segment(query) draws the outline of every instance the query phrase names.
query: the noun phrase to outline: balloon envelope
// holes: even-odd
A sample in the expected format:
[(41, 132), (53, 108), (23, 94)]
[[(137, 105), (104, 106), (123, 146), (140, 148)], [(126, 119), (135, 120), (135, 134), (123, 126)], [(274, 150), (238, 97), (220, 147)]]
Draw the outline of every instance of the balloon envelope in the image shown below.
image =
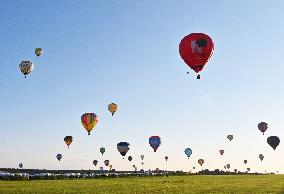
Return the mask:
[(27, 75), (32, 72), (34, 68), (34, 64), (30, 61), (23, 61), (19, 64), (19, 68), (20, 70), (24, 75), (26, 78), (26, 74)]
[(203, 165), (204, 161), (204, 159), (199, 159), (198, 162), (200, 165), (201, 167)]
[(105, 148), (103, 147), (100, 148), (100, 153), (103, 155), (105, 152)]
[(69, 145), (73, 142), (73, 137), (71, 136), (66, 136), (64, 139), (65, 142), (69, 149)]
[(188, 158), (189, 157), (192, 155), (192, 151), (191, 148), (186, 148), (184, 151), (184, 152)]
[(275, 150), (279, 144), (280, 142), (280, 141), (279, 137), (275, 136), (271, 136), (267, 138), (267, 143)]
[(268, 124), (266, 122), (262, 122), (258, 124), (258, 128), (263, 134), (263, 136), (265, 132), (268, 128)]
[(233, 139), (233, 135), (228, 135), (227, 137), (231, 142)]
[(117, 106), (118, 108), (117, 104), (113, 103), (110, 103), (108, 106), (108, 110), (112, 113), (112, 117), (117, 110)]
[(165, 160), (167, 161), (168, 160), (168, 156), (165, 156)]
[(104, 163), (107, 167), (109, 164), (109, 160), (105, 160)]
[(57, 154), (56, 158), (57, 158), (59, 162), (62, 158), (62, 154)]
[(261, 154), (259, 154), (259, 158), (262, 162), (264, 158), (265, 157)]
[(36, 48), (35, 50), (35, 54), (38, 56), (42, 55), (43, 53), (43, 49), (41, 48)]
[(98, 161), (97, 160), (93, 160), (93, 164), (96, 166), (98, 163)]
[(154, 150), (155, 153), (156, 151), (161, 144), (161, 140), (159, 136), (151, 136), (149, 139), (149, 143), (150, 145)]
[(129, 150), (129, 148), (130, 144), (127, 142), (119, 142), (117, 145), (117, 149), (123, 157), (124, 156), (125, 156)]
[(19, 163), (19, 168), (23, 168), (23, 164), (21, 163)]
[(206, 63), (210, 58), (213, 52), (214, 48), (214, 44), (211, 38), (207, 35), (203, 33), (191, 33), (183, 38), (180, 43), (179, 46), (179, 52), (181, 57), (187, 65), (197, 73), (202, 70)]
[(92, 130), (97, 124), (99, 120), (97, 115), (94, 113), (84, 113), (81, 117), (81, 122), (84, 128), (87, 130), (88, 134), (89, 136), (90, 134), (90, 133)]

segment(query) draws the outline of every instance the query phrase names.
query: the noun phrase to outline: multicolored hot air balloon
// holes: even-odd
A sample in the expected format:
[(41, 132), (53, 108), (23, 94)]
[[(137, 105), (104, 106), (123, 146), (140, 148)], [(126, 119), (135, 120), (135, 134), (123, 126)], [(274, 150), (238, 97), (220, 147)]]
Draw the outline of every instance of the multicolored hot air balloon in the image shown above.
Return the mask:
[(144, 159), (144, 155), (142, 155), (140, 157), (142, 161)]
[(104, 163), (107, 167), (109, 164), (109, 160), (105, 160)]
[[(188, 66), (197, 73), (199, 73), (203, 68), (212, 55), (213, 53), (214, 48), (214, 44), (211, 38), (207, 35), (203, 33), (191, 33), (183, 38), (180, 43), (179, 46), (179, 52), (181, 57)], [(196, 79), (200, 79), (200, 75), (198, 75)]]
[(119, 142), (117, 145), (117, 149), (123, 157), (126, 155), (129, 150), (129, 148), (130, 144), (127, 142)]
[(152, 136), (149, 138), (149, 142), (150, 146), (154, 149), (154, 152), (156, 152), (158, 148), (161, 144), (161, 140), (159, 136)]
[(43, 49), (41, 48), (36, 48), (35, 51), (36, 56), (38, 56), (38, 57), (43, 54)]
[(244, 160), (244, 164), (247, 164), (247, 160)]
[(264, 155), (263, 154), (259, 154), (259, 158), (262, 162), (264, 158)]
[(131, 162), (133, 158), (131, 157), (133, 156), (128, 156), (128, 160)]
[(279, 144), (280, 142), (280, 141), (279, 137), (275, 136), (271, 136), (267, 138), (267, 142), (274, 150), (275, 152), (275, 150)]
[(224, 150), (219, 150), (219, 152), (222, 156), (224, 154)]
[(98, 160), (93, 160), (93, 164), (96, 166), (98, 164)]
[(228, 135), (227, 137), (231, 142), (233, 139), (233, 135)]
[(62, 158), (62, 154), (57, 154), (56, 157), (59, 162)]
[(186, 148), (184, 151), (184, 152), (188, 158), (192, 155), (192, 150), (190, 148)]
[(27, 75), (32, 72), (34, 68), (34, 64), (30, 61), (22, 61), (19, 65), (20, 72), (21, 71), (24, 75), (26, 79), (26, 77)]
[(105, 152), (105, 148), (103, 147), (100, 148), (100, 153), (103, 155)]
[(113, 103), (110, 103), (108, 106), (108, 110), (112, 113), (112, 117), (113, 116), (115, 112), (116, 112), (118, 107), (117, 104)]
[(23, 168), (23, 163), (19, 163), (19, 168)]
[(165, 160), (167, 161), (168, 160), (168, 156), (165, 156)]
[(84, 128), (87, 130), (88, 134), (89, 136), (90, 134), (90, 133), (92, 130), (97, 124), (99, 120), (97, 115), (94, 113), (84, 113), (81, 117), (81, 122)]
[(73, 137), (71, 136), (66, 136), (64, 139), (65, 142), (69, 149), (70, 144), (73, 142)]
[(263, 134), (263, 136), (265, 132), (268, 128), (268, 124), (265, 122), (261, 122), (258, 124), (258, 128)]
[(204, 162), (204, 159), (198, 159), (198, 164), (199, 162), (200, 166), (202, 166)]

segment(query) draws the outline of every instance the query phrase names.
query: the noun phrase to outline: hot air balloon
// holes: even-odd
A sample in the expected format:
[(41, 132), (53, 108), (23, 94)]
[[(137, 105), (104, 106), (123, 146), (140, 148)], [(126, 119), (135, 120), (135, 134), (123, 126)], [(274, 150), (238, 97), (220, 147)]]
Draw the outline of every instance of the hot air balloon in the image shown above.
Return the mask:
[(219, 152), (222, 156), (224, 154), (224, 150), (219, 150)]
[(144, 159), (144, 155), (142, 155), (140, 157), (142, 161)]
[(165, 160), (167, 161), (168, 160), (168, 156), (165, 156)]
[(244, 160), (244, 164), (247, 164), (247, 160)]
[(19, 168), (23, 168), (23, 164), (21, 163), (19, 163)]
[(32, 72), (34, 68), (34, 64), (30, 61), (22, 61), (19, 65), (20, 72), (21, 71), (24, 75), (26, 79), (26, 77), (27, 75)]
[(84, 128), (87, 130), (88, 134), (89, 136), (90, 134), (90, 133), (95, 126), (97, 125), (98, 121), (99, 120), (97, 115), (93, 113), (84, 113), (81, 117), (81, 122)]
[(250, 168), (247, 168), (247, 171), (250, 171)]
[(69, 145), (73, 142), (73, 137), (71, 136), (66, 136), (64, 139), (65, 142), (69, 149)]
[(259, 158), (262, 162), (264, 158), (263, 154), (259, 154)]
[(234, 169), (234, 172), (237, 173), (237, 169)]
[(98, 163), (98, 161), (97, 160), (93, 160), (93, 164), (96, 166)]
[[(199, 73), (203, 68), (212, 55), (214, 48), (214, 44), (211, 38), (207, 35), (203, 33), (191, 33), (183, 38), (180, 43), (179, 46), (179, 52), (181, 57), (187, 65), (197, 73)], [(198, 75), (196, 79), (200, 79), (200, 75)]]
[(195, 167), (192, 168), (195, 169)]
[(275, 150), (279, 144), (280, 142), (280, 141), (279, 137), (275, 136), (271, 136), (267, 138), (267, 142), (274, 150), (275, 152)]
[(109, 164), (109, 160), (105, 160), (104, 163), (107, 167)]
[(56, 157), (59, 162), (62, 158), (62, 154), (57, 154)]
[(228, 135), (227, 137), (231, 142), (233, 139), (233, 135)]
[(105, 148), (103, 147), (100, 148), (100, 153), (103, 155), (105, 152)]
[(144, 162), (141, 162), (141, 165), (144, 165)]
[(112, 113), (112, 117), (117, 110), (117, 106), (118, 108), (117, 104), (113, 103), (110, 103), (108, 106), (108, 110)]
[(192, 155), (192, 150), (190, 148), (186, 148), (184, 151), (184, 152), (188, 158)]
[(149, 143), (150, 145), (154, 150), (155, 153), (156, 151), (161, 144), (161, 140), (159, 136), (151, 136), (149, 139)]
[(262, 122), (258, 124), (258, 128), (263, 134), (263, 136), (265, 132), (268, 128), (268, 124), (266, 122)]
[(127, 142), (119, 142), (117, 145), (117, 149), (123, 157), (124, 156), (125, 156), (129, 150), (129, 148), (130, 144)]
[(225, 164), (224, 169), (226, 169), (227, 168)]
[(132, 156), (128, 156), (128, 159), (131, 163), (132, 160)]
[(230, 169), (230, 164), (228, 164), (226, 165), (227, 169)]
[(109, 169), (112, 170), (112, 165), (109, 165)]
[(204, 162), (204, 159), (198, 159), (198, 164), (199, 162), (200, 166), (202, 166)]
[(35, 51), (35, 53), (38, 57), (43, 54), (43, 49), (41, 48), (36, 48)]

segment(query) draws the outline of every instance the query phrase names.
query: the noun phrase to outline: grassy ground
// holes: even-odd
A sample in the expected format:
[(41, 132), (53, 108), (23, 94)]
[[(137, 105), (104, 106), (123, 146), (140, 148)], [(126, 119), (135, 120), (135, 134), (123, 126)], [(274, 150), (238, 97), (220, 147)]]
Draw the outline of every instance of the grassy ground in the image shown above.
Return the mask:
[(0, 193), (10, 194), (11, 193), (56, 193), (60, 194), (69, 193), (79, 194), (84, 193), (88, 194), (93, 193), (99, 194), (100, 193), (106, 193), (110, 194), (117, 193), (125, 193), (130, 194), (141, 193), (145, 194), (162, 193), (169, 194), (174, 193), (178, 193), (182, 194), (187, 193), (195, 193), (193, 194), (202, 193), (207, 194), (214, 193), (223, 194), (221, 193), (240, 194), (238, 193), (247, 194), (262, 194), (273, 193), (284, 194), (284, 175), (229, 175), (223, 176), (186, 176), (152, 177), (139, 177), (117, 178), (95, 179), (62, 180), (47, 180), (25, 181), (0, 181)]

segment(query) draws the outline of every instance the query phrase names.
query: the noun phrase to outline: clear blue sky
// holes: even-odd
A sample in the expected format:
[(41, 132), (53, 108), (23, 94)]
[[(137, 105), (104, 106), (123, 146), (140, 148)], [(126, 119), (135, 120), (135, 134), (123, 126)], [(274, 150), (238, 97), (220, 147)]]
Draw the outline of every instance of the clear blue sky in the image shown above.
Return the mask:
[[(17, 167), (19, 162), (23, 162), (25, 168), (72, 169), (96, 169), (103, 165), (103, 159), (109, 159), (114, 168), (123, 170), (132, 169), (134, 163), (140, 169), (140, 155), (145, 154), (145, 169), (156, 168), (179, 170), (190, 170), (195, 165), (199, 171), (197, 160), (202, 157), (205, 161), (204, 168), (221, 168), (229, 162), (232, 168), (244, 169), (243, 159), (247, 159), (251, 171), (280, 171), (284, 174), (284, 147), (281, 142), (275, 152), (266, 142), (266, 138), (271, 135), (278, 135), (280, 139), (284, 137), (283, 124), (284, 96), (283, 83), (284, 23), (284, 1), (279, 0), (231, 1), (224, 0), (206, 1), (145, 1), (86, 1), (16, 1), (0, 0), (0, 7), (0, 122), (0, 167)], [(202, 72), (200, 80), (196, 80), (195, 76), (179, 56), (178, 47), (180, 40), (186, 35), (193, 32), (203, 32), (211, 36), (215, 44), (214, 55)], [(80, 116), (86, 112), (94, 112), (100, 117), (100, 122), (89, 137), (80, 122)], [(128, 141), (131, 145), (129, 153), (134, 158), (131, 164), (122, 158), (116, 148), (116, 144), (121, 141)], [(34, 70), (25, 80), (17, 66), (23, 60), (30, 60), (36, 65)], [(148, 144), (148, 138), (152, 135), (159, 135), (162, 139), (162, 144), (156, 154)], [(111, 101), (119, 104), (119, 109), (113, 118), (107, 110), (107, 106)], [(262, 121), (269, 122), (269, 129), (264, 136), (257, 130), (257, 124)], [(75, 138), (69, 150), (62, 140), (66, 135), (71, 135)], [(42, 47), (45, 53), (38, 59), (34, 54), (35, 47)], [(193, 156), (188, 160), (183, 152), (186, 147), (193, 149)], [(98, 151), (101, 146), (107, 147), (103, 158)], [(231, 143), (225, 138), (229, 134), (234, 134), (235, 138)], [(58, 152), (64, 156), (59, 164), (55, 157)], [(92, 165), (94, 158), (100, 160), (97, 168)], [(265, 157), (262, 163), (257, 157), (261, 152)], [(222, 158), (218, 153), (219, 148), (226, 152)], [(166, 154), (169, 158), (168, 162), (163, 161)]]

